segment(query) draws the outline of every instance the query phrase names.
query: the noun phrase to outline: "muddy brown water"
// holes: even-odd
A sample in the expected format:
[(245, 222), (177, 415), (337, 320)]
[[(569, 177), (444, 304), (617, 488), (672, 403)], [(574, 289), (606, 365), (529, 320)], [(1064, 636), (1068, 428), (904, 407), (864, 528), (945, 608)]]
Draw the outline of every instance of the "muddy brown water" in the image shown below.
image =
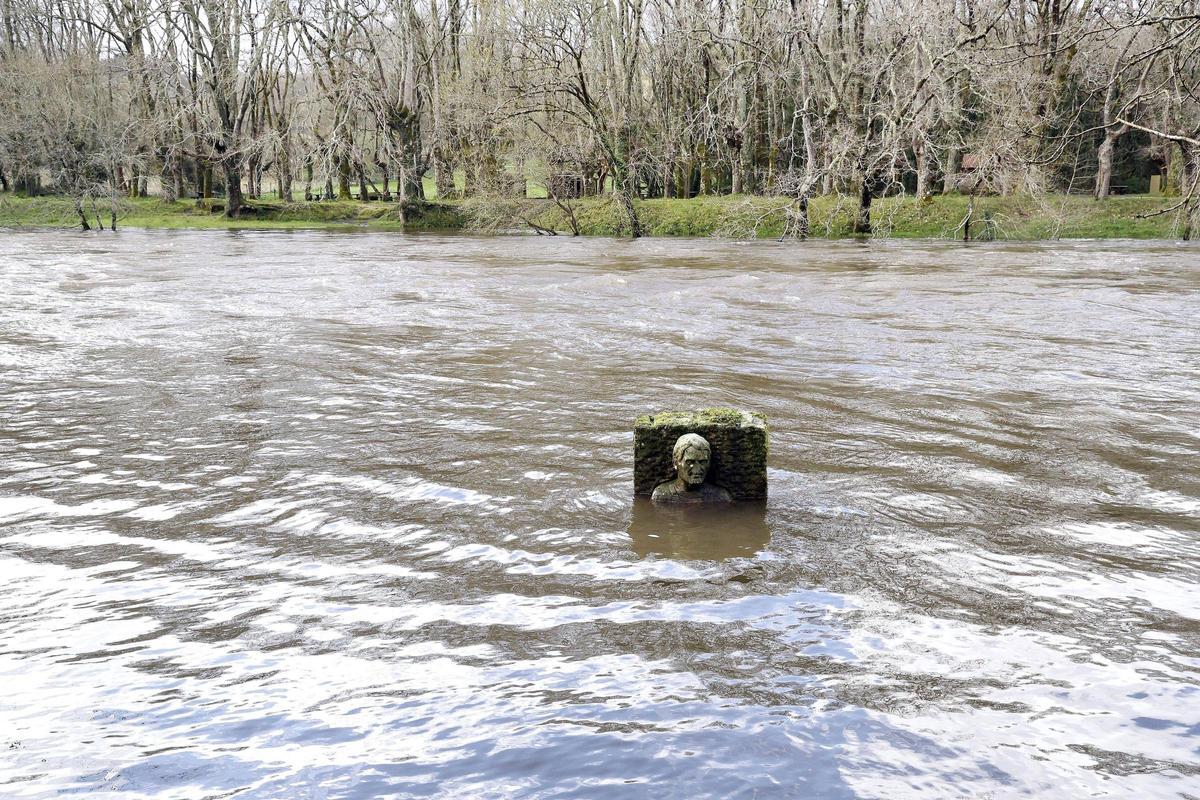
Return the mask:
[[(442, 237), (308, 232), (121, 232), (116, 235), (0, 233), (0, 796), (160, 798), (792, 798), (1200, 797), (1200, 248), (1167, 242), (803, 244)], [(772, 428), (768, 504), (709, 515), (657, 511), (631, 498), (632, 419), (640, 411), (730, 404), (766, 413)]]

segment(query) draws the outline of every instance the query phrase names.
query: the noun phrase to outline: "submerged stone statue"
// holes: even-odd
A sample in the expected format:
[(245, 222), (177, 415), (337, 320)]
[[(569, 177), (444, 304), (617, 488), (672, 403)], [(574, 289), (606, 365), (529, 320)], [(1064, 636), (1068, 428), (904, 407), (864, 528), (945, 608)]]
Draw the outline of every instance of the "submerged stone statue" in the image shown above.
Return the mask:
[(653, 489), (652, 498), (654, 502), (675, 503), (732, 503), (732, 495), (725, 489), (705, 482), (711, 460), (711, 448), (707, 440), (697, 434), (689, 433), (678, 437), (672, 452), (672, 460), (677, 474), (674, 480), (661, 483)]
[[(661, 411), (637, 415), (634, 425), (633, 472), (634, 496), (652, 498), (656, 489), (680, 475), (678, 459), (673, 457), (673, 450), (683, 435), (694, 434), (708, 445), (710, 460), (704, 480), (727, 491), (733, 503), (760, 502), (767, 500), (767, 472), (768, 438), (767, 421), (762, 414), (731, 408), (711, 408), (691, 411)], [(684, 494), (690, 498), (696, 494)]]

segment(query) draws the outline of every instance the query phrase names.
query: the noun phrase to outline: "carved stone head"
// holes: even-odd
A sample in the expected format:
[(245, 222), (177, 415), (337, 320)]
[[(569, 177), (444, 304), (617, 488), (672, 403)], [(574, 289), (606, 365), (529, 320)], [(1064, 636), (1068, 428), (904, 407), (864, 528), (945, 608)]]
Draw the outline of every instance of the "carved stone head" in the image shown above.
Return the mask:
[(707, 475), (711, 460), (711, 448), (707, 440), (697, 434), (689, 433), (679, 437), (673, 448), (672, 454), (673, 462), (679, 477), (690, 488), (698, 487), (703, 484)]

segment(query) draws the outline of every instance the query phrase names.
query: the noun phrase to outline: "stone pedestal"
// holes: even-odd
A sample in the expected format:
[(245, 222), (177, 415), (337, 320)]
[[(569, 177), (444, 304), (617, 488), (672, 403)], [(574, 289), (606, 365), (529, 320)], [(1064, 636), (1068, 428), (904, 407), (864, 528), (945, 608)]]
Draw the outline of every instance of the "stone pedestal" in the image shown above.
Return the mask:
[(733, 409), (720, 408), (689, 412), (663, 412), (639, 416), (635, 422), (634, 467), (635, 495), (649, 496), (657, 485), (676, 477), (672, 459), (672, 449), (680, 436), (689, 433), (698, 434), (708, 441), (712, 449), (712, 460), (706, 481), (727, 489), (735, 501), (765, 500), (767, 496), (766, 464), (768, 449), (767, 424), (764, 416)]

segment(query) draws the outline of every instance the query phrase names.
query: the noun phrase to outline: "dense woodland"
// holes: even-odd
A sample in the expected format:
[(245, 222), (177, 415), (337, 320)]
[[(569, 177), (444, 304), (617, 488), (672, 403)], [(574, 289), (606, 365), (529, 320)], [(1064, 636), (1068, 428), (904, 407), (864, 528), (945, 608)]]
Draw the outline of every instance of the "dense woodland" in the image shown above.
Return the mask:
[(804, 236), (808, 198), (836, 193), (854, 204), (856, 230), (869, 233), (872, 200), (889, 194), (1093, 192), (1100, 201), (1113, 191), (1145, 191), (1151, 173), (1165, 175), (1167, 213), (1181, 213), (1192, 236), (1200, 233), (1200, 0), (0, 0), (0, 191), (65, 193), (83, 204), (157, 192), (169, 199), (220, 197), (226, 214), (238, 217), (250, 199), (271, 193), (282, 199), (376, 198), (396, 203), (399, 212), (425, 197), (427, 175), (441, 197), (522, 195), (531, 176), (560, 204), (587, 194), (606, 194), (625, 211), (630, 235), (639, 235), (636, 198), (728, 193), (777, 195), (795, 203), (796, 234)]

